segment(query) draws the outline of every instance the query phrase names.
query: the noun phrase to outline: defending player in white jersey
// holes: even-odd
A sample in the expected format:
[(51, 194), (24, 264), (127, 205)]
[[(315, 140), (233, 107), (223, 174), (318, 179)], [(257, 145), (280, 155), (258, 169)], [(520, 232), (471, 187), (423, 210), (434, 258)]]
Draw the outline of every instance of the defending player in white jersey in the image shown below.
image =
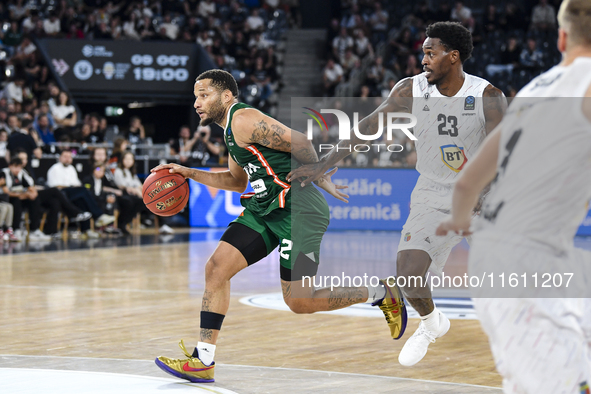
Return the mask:
[[(469, 274), (476, 275), (496, 269), (518, 274), (515, 295), (523, 298), (475, 298), (474, 302), (483, 327), (488, 335), (496, 366), (503, 377), (504, 393), (588, 393), (591, 382), (591, 311), (589, 298), (566, 298), (588, 296), (588, 272), (591, 265), (591, 253), (574, 247), (573, 238), (588, 209), (587, 203), (591, 197), (591, 29), (591, 2), (587, 0), (564, 0), (560, 8), (558, 49), (563, 53), (563, 62), (531, 81), (511, 104), (503, 121), (487, 139), (463, 172), (456, 184), (453, 195), (452, 218), (442, 223), (437, 230), (438, 234), (470, 231), (471, 211), (483, 187), (494, 179), (482, 217), (475, 226), (469, 261)], [(554, 280), (550, 289), (534, 282), (536, 275), (550, 275)], [(574, 273), (569, 287), (559, 286), (557, 278), (566, 279), (569, 272)], [(486, 297), (504, 295), (498, 283)], [(484, 295), (481, 289), (472, 289), (476, 297)], [(533, 298), (560, 295), (564, 298)]]
[[(365, 134), (372, 134), (378, 127), (380, 113), (407, 112), (417, 116), (418, 122), (414, 129), (417, 158), (417, 170), (421, 174), (411, 196), (411, 210), (402, 232), (397, 259), (397, 278), (405, 277), (405, 283), (398, 282), (408, 301), (421, 316), (421, 321), (417, 330), (407, 341), (399, 356), (399, 363), (410, 367), (420, 361), (426, 354), (429, 345), (448, 331), (451, 322), (434, 305), (429, 287), (417, 286), (417, 282), (409, 278), (419, 276), (425, 278), (428, 270), (440, 274), (452, 248), (464, 238), (453, 233), (447, 237), (435, 237), (436, 226), (448, 216), (451, 209), (451, 196), (453, 185), (465, 164), (470, 161), (479, 145), (501, 120), (507, 106), (506, 99), (501, 91), (485, 80), (463, 72), (463, 64), (471, 55), (473, 47), (471, 33), (460, 24), (451, 22), (439, 22), (428, 26), (426, 32), (427, 38), (423, 44), (424, 57), (422, 62), (425, 73), (399, 81), (384, 103), (359, 123), (359, 130)], [(348, 148), (360, 141), (354, 139), (342, 141), (317, 164), (301, 167), (288, 175), (288, 179), (308, 178), (302, 183), (306, 184), (318, 178), (351, 152)]]

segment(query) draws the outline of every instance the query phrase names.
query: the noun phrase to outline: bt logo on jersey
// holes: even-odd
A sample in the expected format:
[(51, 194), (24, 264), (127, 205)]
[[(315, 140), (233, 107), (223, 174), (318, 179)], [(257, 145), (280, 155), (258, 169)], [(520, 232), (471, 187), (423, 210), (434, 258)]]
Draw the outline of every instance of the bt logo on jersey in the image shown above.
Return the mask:
[[(373, 134), (362, 134), (359, 129), (359, 112), (353, 112), (353, 127), (351, 127), (351, 122), (349, 117), (345, 112), (335, 109), (321, 109), (320, 113), (308, 107), (303, 107), (314, 113), (303, 112), (312, 117), (307, 123), (307, 138), (312, 141), (313, 135), (313, 119), (314, 119), (322, 131), (325, 126), (328, 131), (327, 122), (321, 114), (329, 113), (335, 115), (337, 119), (339, 127), (339, 140), (351, 140), (351, 128), (358, 139), (365, 141), (376, 141), (381, 139), (384, 131), (384, 113), (379, 113), (377, 131)], [(386, 141), (391, 141), (393, 138), (393, 130), (400, 130), (411, 140), (416, 141), (417, 139), (409, 129), (415, 126), (418, 121), (416, 116), (412, 114), (394, 112), (396, 113), (386, 113)], [(372, 144), (358, 144), (351, 147), (339, 147), (337, 144), (337, 150), (342, 149), (358, 152), (368, 152), (372, 146), (377, 148), (378, 153), (383, 146), (388, 152), (401, 152), (405, 148), (400, 144), (370, 143)], [(319, 148), (320, 152), (329, 150), (335, 147), (331, 144), (319, 144)], [(408, 122), (400, 123), (396, 123), (401, 120), (409, 120)]]

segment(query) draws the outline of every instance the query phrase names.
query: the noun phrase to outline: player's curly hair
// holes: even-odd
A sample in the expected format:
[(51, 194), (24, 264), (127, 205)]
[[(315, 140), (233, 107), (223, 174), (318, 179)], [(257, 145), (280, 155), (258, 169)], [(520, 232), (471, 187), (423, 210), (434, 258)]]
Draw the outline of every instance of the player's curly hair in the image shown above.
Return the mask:
[(229, 73), (223, 70), (219, 69), (211, 69), (200, 74), (196, 79), (196, 81), (206, 79), (210, 79), (212, 80), (211, 84), (222, 91), (226, 90), (230, 90), (234, 97), (238, 97), (238, 86), (236, 81), (233, 76)]
[(426, 30), (426, 36), (430, 38), (438, 38), (445, 47), (449, 50), (458, 50), (460, 54), (460, 60), (463, 63), (470, 58), (473, 50), (472, 36), (469, 30), (458, 22), (437, 22), (428, 26)]

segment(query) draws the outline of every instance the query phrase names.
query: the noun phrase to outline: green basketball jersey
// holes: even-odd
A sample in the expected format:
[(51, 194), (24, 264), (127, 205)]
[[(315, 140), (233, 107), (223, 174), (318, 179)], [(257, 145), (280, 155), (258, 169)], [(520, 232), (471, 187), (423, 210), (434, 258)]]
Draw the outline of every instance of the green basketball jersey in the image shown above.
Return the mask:
[(231, 124), (234, 113), (239, 109), (254, 108), (244, 103), (235, 103), (230, 109), (224, 134), (224, 138), (230, 157), (247, 173), (253, 192), (241, 195), (241, 204), (255, 214), (263, 216), (278, 208), (285, 208), (290, 200), (290, 194), (291, 184), (285, 180), (292, 167), (291, 153), (274, 150), (258, 144), (253, 144), (243, 148), (238, 146), (232, 133)]

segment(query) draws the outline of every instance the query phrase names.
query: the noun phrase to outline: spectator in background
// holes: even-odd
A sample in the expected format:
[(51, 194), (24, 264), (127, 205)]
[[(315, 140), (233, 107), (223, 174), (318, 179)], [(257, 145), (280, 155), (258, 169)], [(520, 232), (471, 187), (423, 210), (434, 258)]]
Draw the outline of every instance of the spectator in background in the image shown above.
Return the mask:
[(367, 56), (373, 59), (374, 53), (373, 47), (369, 40), (365, 35), (363, 29), (356, 29), (354, 35), (355, 36), (354, 43), (355, 53), (361, 60)]
[(489, 4), (483, 17), (483, 26), (485, 33), (489, 34), (498, 31), (500, 26), (500, 19), (495, 4)]
[(411, 77), (419, 74), (422, 72), (422, 68), (419, 63), (416, 56), (413, 54), (409, 54), (406, 59), (406, 63), (403, 69), (402, 78)]
[[(23, 169), (23, 162), (17, 157), (10, 160), (8, 168), (4, 168), (2, 172), (5, 182), (3, 189), (4, 193), (9, 196), (9, 203), (13, 206), (14, 212), (13, 224), (16, 229), (20, 229), (23, 210), (29, 211), (29, 241), (36, 241), (51, 240), (51, 238), (39, 230), (41, 215), (41, 207), (34, 181)], [(20, 240), (24, 238), (20, 232), (14, 235)]]
[(125, 132), (125, 137), (129, 143), (133, 145), (140, 144), (144, 143), (146, 136), (145, 129), (140, 118), (135, 116), (130, 119), (130, 124), (129, 129)]
[[(140, 212), (149, 213), (143, 202), (142, 191), (142, 184), (136, 173), (135, 156), (130, 152), (124, 152), (114, 174), (115, 183), (118, 188), (123, 191), (123, 195), (122, 199), (126, 205), (126, 209), (122, 209), (123, 218), (122, 219), (124, 224), (129, 223), (134, 216)], [(158, 230), (162, 233), (172, 233), (174, 232), (168, 225), (164, 225)], [(126, 233), (124, 226), (120, 228), (122, 232)]]
[(43, 25), (44, 31), (46, 35), (51, 37), (55, 37), (59, 35), (61, 31), (61, 23), (56, 12), (51, 12), (48, 18), (43, 21)]
[(47, 101), (41, 101), (36, 118), (35, 123), (36, 123), (39, 117), (42, 116), (46, 116), (48, 121), (49, 127), (53, 130), (55, 129), (56, 125), (56, 124), (50, 111), (49, 108)]
[(211, 141), (211, 126), (200, 126), (195, 133), (193, 140), (195, 141), (192, 145), (190, 155), (190, 162), (192, 166), (198, 166), (219, 165), (219, 156), (223, 151), (219, 143)]
[(340, 64), (342, 67), (345, 74), (346, 75), (348, 75), (355, 66), (356, 63), (360, 61), (359, 57), (358, 57), (353, 53), (353, 49), (352, 48), (348, 48), (345, 52), (344, 56), (340, 59)]
[(370, 16), (368, 21), (371, 28), (372, 34), (372, 41), (374, 44), (381, 41), (385, 40), (388, 27), (388, 12), (383, 9), (381, 2), (377, 1), (374, 6), (374, 12)]
[(354, 42), (353, 38), (348, 35), (346, 28), (342, 27), (338, 36), (333, 40), (332, 45), (332, 50), (333, 54), (336, 59), (340, 59), (344, 57), (346, 50), (354, 47)]
[(434, 16), (433, 12), (426, 1), (422, 0), (418, 5), (416, 9), (413, 13), (415, 17), (416, 22), (416, 26), (421, 29), (425, 28), (434, 21)]
[(8, 116), (6, 122), (6, 130), (7, 130), (9, 134), (20, 131), (21, 122), (19, 119), (18, 115), (13, 112), (9, 115)]
[(10, 57), (13, 55), (16, 48), (22, 41), (23, 35), (18, 26), (18, 22), (13, 19), (10, 23), (9, 29), (5, 32), (3, 37), (2, 42)]
[(128, 222), (122, 223), (123, 221), (129, 213), (127, 211), (130, 207), (120, 207), (118, 204), (118, 197), (124, 196), (122, 192), (104, 176), (107, 173), (105, 163), (94, 166), (92, 175), (85, 177), (83, 180), (84, 187), (91, 192), (102, 211), (108, 215), (114, 215), (115, 208), (119, 210), (118, 226), (122, 234), (130, 234), (125, 228), (125, 226)]
[(329, 58), (323, 72), (324, 96), (334, 96), (335, 90), (337, 85), (342, 81), (344, 73), (342, 67), (338, 64), (331, 58)]
[(14, 78), (13, 80), (6, 85), (2, 93), (7, 100), (8, 104), (16, 102), (21, 104), (26, 94), (24, 93), (25, 87), (25, 81), (24, 77), (19, 76)]
[(522, 11), (518, 8), (516, 4), (510, 2), (505, 5), (505, 11), (501, 17), (499, 21), (500, 28), (505, 31), (509, 31), (521, 28), (526, 25), (526, 20), (525, 16)]
[(2, 189), (6, 183), (5, 175), (3, 171), (0, 171), (0, 242), (4, 241), (17, 242), (21, 240), (15, 236), (13, 229), (14, 207), (9, 202), (9, 195), (5, 193)]
[[(47, 186), (51, 188), (57, 188), (62, 190), (70, 201), (83, 210), (91, 213), (97, 227), (102, 227), (114, 222), (115, 218), (111, 215), (104, 214), (89, 191), (83, 187), (78, 177), (78, 173), (72, 164), (73, 160), (71, 151), (64, 149), (60, 155), (59, 162), (50, 167), (47, 174)], [(94, 233), (89, 229), (85, 229), (86, 235), (90, 238), (97, 238), (98, 234)]]
[(76, 111), (73, 105), (71, 105), (70, 99), (67, 93), (62, 91), (63, 92), (59, 92), (58, 99), (56, 106), (52, 108), (52, 115), (58, 126), (62, 128), (68, 129), (76, 126), (77, 122), (77, 116)]
[(37, 119), (33, 124), (33, 126), (38, 135), (42, 140), (44, 145), (48, 145), (55, 144), (56, 140), (51, 127), (50, 126), (49, 121), (47, 115), (40, 115)]
[(251, 11), (251, 15), (246, 19), (245, 26), (245, 30), (247, 33), (250, 32), (259, 31), (259, 32), (264, 30), (264, 22), (263, 18), (259, 16), (259, 12), (258, 9), (254, 8)]
[[(190, 130), (189, 126), (185, 125), (181, 125), (179, 132), (179, 138), (169, 141), (171, 155), (180, 155), (180, 163), (185, 163), (188, 159), (190, 152), (195, 141), (191, 139)], [(196, 134), (195, 139), (196, 141)]]
[[(17, 118), (16, 123), (17, 126), (9, 136), (6, 149), (6, 161), (10, 162), (11, 158), (10, 155), (15, 152), (21, 149), (27, 153), (28, 157), (32, 157), (41, 158), (42, 152), (35, 141), (33, 137), (29, 134), (27, 130), (20, 128), (20, 122)], [(9, 125), (14, 122), (15, 115), (11, 115), (9, 118)]]
[(32, 43), (31, 39), (28, 35), (24, 35), (21, 42), (15, 49), (15, 53), (10, 60), (10, 63), (15, 64), (20, 63), (25, 65), (29, 63), (35, 64), (35, 59), (34, 55), (36, 50), (37, 50), (36, 46)]
[(179, 28), (177, 24), (173, 23), (171, 17), (170, 13), (168, 13), (164, 15), (164, 17), (162, 23), (160, 24), (160, 28), (165, 30), (165, 36), (169, 38), (171, 40), (176, 40), (178, 36), (179, 32)]
[(255, 66), (250, 76), (251, 82), (257, 85), (261, 89), (261, 93), (259, 99), (261, 101), (265, 101), (269, 99), (273, 92), (271, 86), (271, 81), (275, 75), (271, 75), (274, 71), (274, 68), (269, 69), (265, 68), (263, 57), (258, 56), (255, 61)]
[(117, 40), (122, 38), (122, 30), (120, 22), (120, 19), (117, 17), (115, 17), (110, 20), (109, 24), (109, 28), (110, 38), (114, 40)]
[(216, 11), (216, 7), (215, 3), (211, 0), (202, 0), (204, 1), (200, 1), (197, 12), (202, 18), (207, 19), (211, 14), (211, 16), (215, 15)]
[(475, 25), (475, 21), (473, 17), (472, 18), (472, 13), (470, 9), (464, 5), (462, 1), (456, 1), (455, 6), (451, 12), (450, 19), (453, 21), (457, 21), (470, 30), (470, 32), (474, 32)]
[(537, 47), (536, 40), (532, 38), (528, 38), (527, 43), (527, 47), (522, 50), (520, 57), (520, 64), (521, 68), (527, 70), (536, 74), (540, 72), (543, 65), (543, 54)]
[(0, 168), (5, 168), (8, 164), (7, 158), (8, 156), (7, 152), (8, 134), (7, 130), (5, 129), (0, 128)]
[(40, 20), (39, 15), (39, 11), (37, 10), (31, 10), (31, 11), (28, 16), (24, 19), (23, 20), (21, 25), (24, 33), (26, 34), (31, 32), (35, 30), (36, 23)]
[(398, 34), (395, 38), (390, 39), (389, 43), (394, 56), (398, 58), (406, 57), (411, 52), (413, 47), (414, 41), (410, 28), (404, 27)]
[(519, 46), (515, 37), (510, 37), (505, 45), (503, 45), (501, 49), (500, 60), (499, 64), (489, 64), (486, 68), (487, 72), (491, 77), (500, 72), (505, 72), (505, 71), (510, 73), (514, 70), (518, 68), (520, 63), (521, 49)]
[(107, 166), (111, 171), (113, 174), (121, 159), (122, 154), (127, 150), (128, 146), (128, 142), (125, 138), (119, 137), (114, 140), (112, 152)]
[(131, 39), (140, 40), (140, 36), (137, 30), (136, 31), (137, 15), (136, 13), (131, 13), (129, 16), (129, 20), (126, 20), (123, 24), (123, 36)]
[[(57, 239), (62, 238), (62, 234), (58, 232), (57, 226), (59, 213), (62, 212), (68, 217), (71, 223), (82, 222), (81, 227), (85, 229), (89, 229), (90, 225), (89, 221), (92, 216), (90, 212), (83, 212), (70, 201), (66, 197), (59, 189), (55, 188), (42, 187), (36, 186), (38, 194), (38, 199), (41, 205), (47, 212), (47, 214), (43, 232), (53, 238)], [(35, 177), (29, 164), (27, 153), (23, 151), (19, 151), (15, 154), (22, 161), (24, 170), (27, 173), (35, 180)]]
[(101, 129), (99, 115), (96, 113), (91, 113), (89, 117), (90, 135), (86, 138), (86, 142), (93, 143), (100, 143), (104, 141), (104, 133)]
[(537, 31), (552, 31), (556, 30), (556, 14), (555, 10), (553, 6), (549, 4), (547, 0), (540, 0), (539, 4), (534, 7), (532, 11), (530, 29)]
[(340, 32), (340, 27), (338, 19), (334, 18), (333, 18), (327, 31), (325, 43), (326, 45), (326, 51), (327, 53), (332, 52), (332, 47), (334, 39), (338, 37)]

